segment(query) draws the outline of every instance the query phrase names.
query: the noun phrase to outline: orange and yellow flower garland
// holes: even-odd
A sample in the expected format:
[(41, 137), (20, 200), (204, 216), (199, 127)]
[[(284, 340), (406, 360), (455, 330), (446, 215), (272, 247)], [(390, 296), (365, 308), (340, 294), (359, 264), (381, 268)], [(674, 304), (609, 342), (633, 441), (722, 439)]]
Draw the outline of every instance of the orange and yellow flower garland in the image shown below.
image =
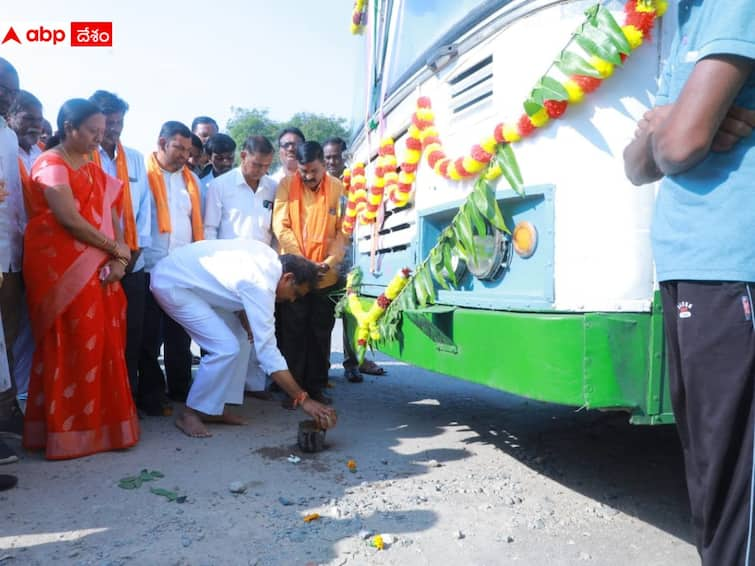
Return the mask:
[[(384, 147), (393, 148), (393, 140), (389, 138), (381, 142), (381, 151), (375, 167), (375, 179), (371, 185), (369, 198), (358, 190), (354, 182), (349, 192), (346, 216), (342, 228), (344, 233), (351, 234), (357, 217), (364, 223), (374, 222), (385, 192), (398, 207), (407, 204), (410, 198), (419, 161), (424, 154), (428, 164), (438, 175), (451, 180), (462, 180), (475, 176), (488, 166), (500, 144), (517, 142), (543, 127), (552, 119), (561, 117), (569, 105), (581, 102), (586, 94), (593, 92), (614, 72), (615, 64), (594, 54), (588, 61), (593, 75), (573, 73), (558, 87), (565, 92), (565, 100), (545, 99), (542, 106), (532, 105), (532, 114), (525, 112), (514, 124), (501, 122), (494, 127), (493, 133), (472, 147), (469, 154), (454, 160), (446, 155), (434, 124), (434, 115), (429, 97), (419, 97), (407, 135), (404, 159), (394, 185), (392, 175), (390, 190), (385, 190), (387, 181), (385, 160), (381, 162)], [(625, 6), (625, 23), (620, 30), (631, 50), (637, 49), (645, 38), (649, 38), (656, 19), (664, 14), (667, 8), (667, 0), (629, 0)], [(503, 173), (497, 164), (492, 164), (486, 174), (486, 180), (494, 180)], [(364, 177), (364, 163), (355, 165), (355, 176)], [(359, 203), (367, 201), (367, 205), (360, 210)], [(626, 53), (621, 53), (620, 58), (622, 62), (626, 59)], [(366, 178), (359, 188), (364, 191)], [(390, 171), (394, 175), (396, 171), (394, 166)], [(545, 77), (542, 81), (555, 79)], [(391, 152), (394, 163), (396, 156)]]
[(356, 350), (360, 363), (363, 361), (368, 342), (378, 342), (381, 337), (377, 327), (377, 323), (393, 300), (397, 297), (406, 285), (411, 274), (411, 269), (403, 268), (390, 282), (383, 293), (376, 298), (369, 310), (365, 312), (359, 299), (355, 283), (355, 278), (358, 272), (353, 270), (347, 277), (346, 289), (348, 309), (357, 321), (356, 338)]

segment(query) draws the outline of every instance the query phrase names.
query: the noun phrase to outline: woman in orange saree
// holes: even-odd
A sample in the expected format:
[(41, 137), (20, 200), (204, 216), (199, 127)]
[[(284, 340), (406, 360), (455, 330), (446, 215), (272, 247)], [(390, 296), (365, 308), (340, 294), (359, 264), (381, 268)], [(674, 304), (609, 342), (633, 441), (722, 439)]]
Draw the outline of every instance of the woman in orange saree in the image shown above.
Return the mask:
[(67, 459), (135, 445), (139, 436), (138, 420), (130, 391), (124, 356), (126, 299), (119, 282), (131, 255), (120, 230), (119, 210), (120, 181), (108, 176), (86, 157), (99, 146), (106, 120), (96, 106), (83, 99), (72, 99), (63, 104), (58, 116), (60, 143), (40, 156), (32, 168), (29, 220), (25, 234), (24, 269), (30, 318), (35, 339), (35, 349), (25, 419), (23, 444), (28, 449), (44, 449), (47, 459)]

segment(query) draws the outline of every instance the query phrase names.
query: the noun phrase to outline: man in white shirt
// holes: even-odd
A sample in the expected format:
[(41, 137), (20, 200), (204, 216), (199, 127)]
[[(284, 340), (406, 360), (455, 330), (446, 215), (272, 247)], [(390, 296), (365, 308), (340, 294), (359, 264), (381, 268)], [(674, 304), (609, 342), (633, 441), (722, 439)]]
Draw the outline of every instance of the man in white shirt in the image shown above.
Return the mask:
[(206, 197), (208, 184), (231, 170), (235, 160), (236, 143), (231, 137), (225, 134), (217, 134), (208, 139), (204, 146), (204, 151), (209, 157), (210, 168), (208, 172), (200, 176), (201, 184), (201, 192), (202, 214), (204, 216), (206, 208)]
[(123, 227), (125, 239), (131, 250), (131, 260), (126, 269), (126, 274), (120, 281), (128, 301), (127, 312), (126, 360), (132, 394), (136, 402), (138, 387), (138, 366), (142, 345), (143, 324), (146, 298), (148, 292), (144, 258), (141, 251), (151, 243), (151, 196), (142, 154), (121, 144), (120, 139), (123, 130), (125, 113), (130, 109), (126, 102), (114, 94), (103, 90), (98, 90), (88, 99), (101, 109), (106, 118), (106, 126), (100, 146), (93, 158), (106, 173), (122, 181), (124, 195), (130, 197), (130, 207), (123, 206)]
[[(25, 203), (29, 191), (31, 190), (29, 176), (33, 163), (42, 152), (39, 142), (39, 138), (42, 132), (43, 116), (43, 108), (41, 102), (32, 94), (27, 91), (20, 90), (8, 114), (8, 124), (18, 137), (18, 164), (22, 187), (22, 194)], [(14, 343), (7, 344), (11, 351), (13, 364), (12, 371), (17, 390), (17, 394), (20, 398), (27, 393), (34, 348), (34, 342), (25, 297), (20, 302), (17, 310), (19, 319), (18, 332)]]
[[(18, 163), (18, 142), (16, 134), (8, 125), (5, 119), (19, 91), (19, 79), (15, 69), (6, 59), (0, 59), (0, 177), (4, 182), (4, 198), (0, 204), (0, 269), (2, 273), (3, 282), (0, 288), (0, 309), (5, 337), (5, 341), (0, 348), (0, 355), (6, 356), (12, 371), (13, 364), (12, 355), (10, 350), (16, 338), (19, 322), (19, 304), (23, 299), (23, 286), (21, 273), (23, 242), (23, 232), (26, 221)], [(23, 416), (17, 403), (15, 382), (11, 378), (10, 387), (0, 387), (0, 435), (20, 438), (23, 428)], [(0, 443), (0, 458), (5, 451)], [(10, 459), (14, 456), (11, 451)]]
[(168, 315), (183, 325), (193, 340), (205, 350), (195, 379), (190, 388), (184, 412), (175, 420), (177, 427), (190, 437), (211, 437), (204, 423), (245, 424), (243, 419), (230, 413), (227, 404), (242, 404), (245, 372), (252, 343), (262, 366), (291, 398), (316, 420), (322, 428), (329, 428), (336, 423), (336, 412), (313, 400), (296, 384), (276, 343), (274, 314), (276, 302), (292, 302), (306, 294), (317, 285), (318, 267), (302, 257), (291, 255), (280, 256), (266, 244), (243, 239), (198, 242), (177, 250), (157, 265), (152, 271), (151, 290), (158, 302)]
[(271, 177), (278, 183), (285, 177), (293, 175), (298, 171), (298, 164), (296, 154), (296, 148), (306, 141), (303, 132), (299, 129), (295, 127), (289, 127), (282, 130), (278, 137), (280, 167)]
[[(209, 183), (204, 217), (205, 235), (206, 239), (223, 239), (244, 238), (262, 242), (270, 246), (273, 239), (271, 224), (276, 182), (266, 175), (273, 159), (274, 149), (269, 140), (263, 136), (250, 136), (245, 142), (240, 155), (241, 165)], [(251, 348), (246, 380), (246, 389), (251, 396), (263, 399), (269, 399), (270, 395), (266, 390), (266, 376), (256, 358), (255, 350)]]
[[(186, 166), (191, 147), (191, 132), (183, 123), (170, 121), (162, 125), (158, 141), (158, 151), (147, 156), (146, 165), (148, 182), (151, 194), (151, 220), (150, 241), (143, 251), (148, 286), (151, 271), (158, 262), (180, 248), (194, 241), (203, 239), (203, 232), (200, 208), (200, 180)], [(191, 362), (190, 339), (181, 326), (164, 313), (149, 292), (146, 297), (143, 330), (143, 342), (139, 365), (139, 390), (138, 395), (140, 408), (149, 415), (169, 414), (170, 410), (165, 398), (165, 381), (167, 385), (169, 397), (175, 401), (185, 402), (191, 378)], [(161, 344), (164, 344), (165, 380), (158, 360)]]

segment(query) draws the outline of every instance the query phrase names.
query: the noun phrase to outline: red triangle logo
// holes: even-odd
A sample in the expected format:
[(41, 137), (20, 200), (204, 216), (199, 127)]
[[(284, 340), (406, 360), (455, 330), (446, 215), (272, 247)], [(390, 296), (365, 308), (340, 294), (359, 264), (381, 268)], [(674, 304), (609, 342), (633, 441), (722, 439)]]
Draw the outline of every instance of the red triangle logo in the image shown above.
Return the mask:
[(21, 44), (21, 42), (16, 32), (12, 26), (10, 28), (3, 39), (1, 43), (4, 44), (9, 41), (15, 41), (20, 44)]

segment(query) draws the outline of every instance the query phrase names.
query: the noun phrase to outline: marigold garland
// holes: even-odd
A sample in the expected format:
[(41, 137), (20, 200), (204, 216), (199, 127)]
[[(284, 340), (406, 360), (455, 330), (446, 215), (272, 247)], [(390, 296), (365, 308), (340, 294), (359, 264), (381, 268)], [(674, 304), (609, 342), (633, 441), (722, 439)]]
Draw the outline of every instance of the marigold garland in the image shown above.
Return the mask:
[(366, 25), (367, 17), (367, 12), (368, 0), (355, 0), (352, 10), (351, 23), (350, 30), (353, 35), (358, 35), (363, 33)]
[(374, 300), (369, 310), (365, 312), (357, 292), (356, 280), (360, 274), (358, 268), (348, 273), (346, 285), (347, 303), (349, 311), (357, 321), (356, 338), (356, 351), (360, 364), (363, 360), (368, 343), (375, 343), (381, 339), (377, 324), (387, 308), (405, 287), (411, 275), (411, 270), (407, 268), (402, 269), (390, 282), (383, 293)]
[[(364, 163), (357, 163), (353, 169), (345, 219), (341, 228), (345, 234), (352, 234), (357, 217), (363, 223), (373, 223), (386, 194), (398, 206), (406, 206), (411, 196), (418, 165), (424, 154), (428, 165), (439, 175), (447, 179), (458, 181), (476, 176), (486, 168), (485, 178), (491, 182), (504, 173), (498, 163), (491, 163), (499, 145), (516, 143), (564, 114), (569, 104), (578, 104), (588, 94), (599, 88), (603, 81), (614, 74), (615, 64), (594, 54), (587, 61), (589, 66), (581, 73), (572, 73), (556, 86), (564, 93), (563, 100), (548, 98), (537, 104), (530, 100), (525, 103), (525, 113), (514, 123), (500, 123), (495, 125), (492, 133), (471, 148), (469, 154), (456, 159), (449, 158), (445, 152), (434, 122), (435, 118), (429, 97), (419, 97), (406, 137), (404, 157), (398, 173), (393, 140), (389, 138), (382, 141), (368, 195)], [(642, 44), (645, 38), (650, 39), (655, 20), (664, 14), (667, 8), (667, 0), (629, 0), (624, 6), (625, 22), (620, 31), (630, 49), (635, 50)], [(552, 77), (544, 77), (538, 85), (548, 81), (557, 82)], [(627, 54), (622, 52), (616, 62), (626, 60)], [(356, 0), (355, 13), (362, 1)]]

